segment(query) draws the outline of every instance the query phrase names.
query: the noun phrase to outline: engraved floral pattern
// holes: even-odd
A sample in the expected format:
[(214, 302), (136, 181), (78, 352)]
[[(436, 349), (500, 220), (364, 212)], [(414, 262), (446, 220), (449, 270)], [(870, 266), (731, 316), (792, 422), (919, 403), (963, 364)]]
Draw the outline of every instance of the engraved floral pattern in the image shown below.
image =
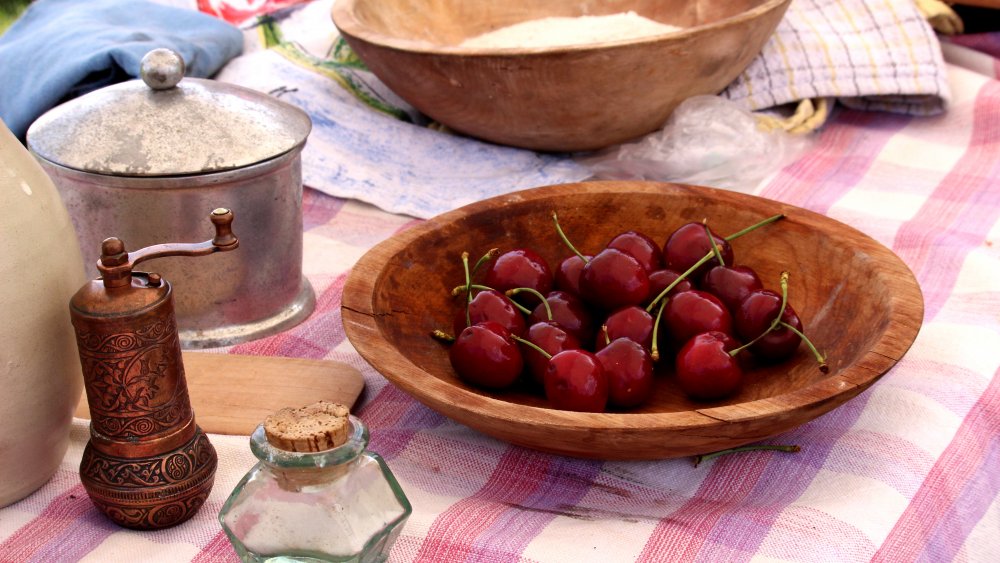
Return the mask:
[(77, 333), (80, 355), (86, 377), (87, 394), (96, 431), (112, 438), (143, 438), (166, 430), (191, 416), (186, 388), (183, 384), (183, 368), (178, 362), (180, 349), (173, 317), (157, 319), (130, 332), (107, 333), (96, 330), (86, 331), (78, 329)]

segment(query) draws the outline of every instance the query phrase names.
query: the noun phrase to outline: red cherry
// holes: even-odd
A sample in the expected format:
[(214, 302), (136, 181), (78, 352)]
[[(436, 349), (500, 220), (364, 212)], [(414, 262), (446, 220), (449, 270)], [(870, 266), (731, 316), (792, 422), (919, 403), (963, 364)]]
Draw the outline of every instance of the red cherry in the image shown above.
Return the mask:
[[(580, 348), (580, 342), (557, 323), (550, 321), (542, 321), (531, 325), (525, 334), (524, 339), (536, 345), (551, 356), (563, 351)], [(544, 385), (544, 375), (550, 359), (528, 345), (521, 344), (522, 356), (530, 374), (539, 385)]]
[[(751, 292), (742, 302), (734, 317), (734, 323), (737, 334), (747, 341), (751, 341), (768, 329), (777, 316), (781, 306), (781, 295), (771, 290), (762, 289)], [(749, 347), (750, 352), (759, 358), (770, 361), (780, 361), (792, 356), (801, 342), (801, 338), (792, 331), (784, 327), (779, 326)], [(790, 305), (787, 303), (781, 320), (801, 331), (803, 324)]]
[(662, 322), (665, 322), (674, 341), (678, 344), (684, 343), (697, 334), (710, 331), (718, 331), (727, 334), (733, 334), (732, 321), (730, 313), (723, 303), (712, 294), (697, 289), (678, 293), (668, 301), (664, 309)]
[(567, 350), (552, 356), (545, 374), (544, 385), (547, 398), (554, 408), (584, 412), (603, 412), (608, 400), (608, 380), (599, 359), (593, 354), (584, 350)]
[(635, 231), (627, 231), (616, 236), (607, 244), (607, 248), (613, 248), (624, 252), (634, 257), (646, 271), (648, 275), (662, 267), (662, 252), (658, 244), (645, 234)]
[(485, 321), (462, 330), (449, 350), (449, 359), (458, 376), (470, 384), (497, 389), (509, 386), (517, 379), (523, 368), (523, 360), (518, 345), (514, 342), (509, 331), (497, 322)]
[[(649, 279), (650, 287), (649, 296), (643, 304), (647, 305), (680, 276), (680, 273), (673, 270), (665, 269), (661, 269), (655, 271), (649, 275)], [(672, 296), (679, 292), (695, 289), (689, 278), (679, 281), (667, 296)]]
[[(577, 255), (573, 255), (563, 260), (559, 265), (555, 273), (554, 285), (556, 289), (564, 291), (579, 296), (581, 295), (580, 284), (580, 276), (585, 265), (586, 261), (581, 257)], [(590, 260), (592, 256), (585, 256), (586, 260)]]
[(685, 344), (678, 353), (676, 359), (676, 375), (678, 384), (684, 393), (692, 398), (700, 400), (714, 400), (724, 398), (736, 392), (742, 383), (743, 372), (737, 360), (728, 353), (738, 347), (738, 343), (726, 334), (713, 331), (696, 335)]
[[(665, 243), (663, 249), (664, 260), (666, 268), (681, 272), (685, 272), (706, 255), (713, 250), (707, 234), (705, 224), (693, 222), (683, 225), (673, 232)], [(726, 264), (733, 264), (733, 252), (730, 244), (713, 233), (715, 241)], [(704, 272), (717, 263), (716, 258), (713, 257), (695, 271), (693, 279), (700, 279)]]
[(648, 275), (639, 262), (632, 256), (616, 249), (606, 248), (600, 252), (584, 266), (580, 280), (582, 296), (587, 302), (605, 310), (613, 310), (621, 307), (640, 304), (647, 298), (649, 291)]
[[(552, 313), (552, 320), (560, 325), (563, 329), (572, 334), (579, 342), (590, 342), (594, 336), (595, 327), (592, 314), (580, 298), (573, 294), (563, 291), (552, 291), (545, 296)], [(539, 303), (528, 317), (528, 322), (532, 324), (548, 320), (548, 316), (544, 305)]]
[(708, 270), (704, 275), (701, 282), (701, 289), (718, 297), (727, 307), (731, 313), (735, 314), (743, 300), (753, 291), (763, 288), (762, 281), (753, 269), (747, 266), (724, 266), (716, 265)]
[[(490, 290), (485, 290), (477, 293), (469, 304), (469, 312), (470, 324), (474, 325), (486, 321), (493, 321), (499, 323), (511, 333), (518, 336), (523, 335), (526, 329), (526, 322), (521, 312), (517, 310), (508, 297), (496, 291)], [(456, 314), (453, 320), (453, 329), (455, 334), (459, 334), (467, 325), (464, 306)]]
[(607, 318), (601, 330), (599, 330), (595, 341), (595, 350), (600, 351), (607, 345), (608, 341), (613, 341), (620, 338), (627, 338), (639, 344), (646, 349), (650, 349), (652, 344), (652, 336), (654, 319), (652, 315), (639, 306), (630, 306), (618, 310)]
[[(532, 250), (523, 248), (509, 251), (502, 254), (490, 263), (485, 276), (485, 285), (503, 293), (511, 289), (523, 287), (534, 289), (543, 295), (552, 289), (553, 277), (550, 267), (542, 257)], [(536, 297), (527, 293), (518, 293), (517, 301), (527, 306), (532, 306), (538, 302)]]
[(653, 362), (647, 348), (627, 338), (618, 338), (596, 353), (608, 378), (609, 390), (609, 401), (612, 406), (623, 408), (630, 408), (638, 406), (648, 400), (653, 391)]

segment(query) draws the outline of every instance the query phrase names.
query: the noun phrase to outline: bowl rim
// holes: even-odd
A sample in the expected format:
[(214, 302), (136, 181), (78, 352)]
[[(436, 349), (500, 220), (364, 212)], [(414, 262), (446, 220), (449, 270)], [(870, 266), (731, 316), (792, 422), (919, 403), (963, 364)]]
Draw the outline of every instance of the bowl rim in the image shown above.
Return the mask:
[(355, 15), (355, 7), (360, 0), (337, 0), (331, 10), (331, 19), (342, 35), (351, 36), (372, 44), (401, 51), (431, 55), (484, 57), (489, 56), (523, 56), (590, 52), (607, 49), (654, 43), (663, 39), (687, 38), (706, 31), (720, 29), (753, 20), (773, 10), (786, 8), (792, 0), (766, 0), (761, 5), (728, 17), (708, 23), (684, 28), (678, 30), (632, 38), (572, 45), (524, 47), (490, 47), (464, 48), (458, 45), (443, 45), (420, 40), (408, 39), (380, 34), (362, 25)]
[[(342, 303), (342, 320), (347, 337), (363, 358), (388, 380), (421, 402), (448, 416), (455, 412), (478, 416), (489, 413), (489, 418), (555, 429), (587, 429), (601, 431), (635, 431), (637, 426), (647, 429), (707, 428), (769, 418), (796, 410), (815, 408), (831, 401), (837, 406), (836, 397), (853, 391), (852, 397), (874, 383), (905, 354), (915, 340), (923, 320), (924, 305), (921, 289), (909, 267), (891, 250), (855, 228), (813, 211), (757, 196), (707, 187), (682, 184), (638, 181), (588, 181), (539, 187), (490, 198), (447, 212), (390, 237), (369, 250), (352, 269), (345, 284)], [(520, 203), (559, 196), (624, 192), (664, 195), (668, 192), (693, 192), (703, 196), (759, 209), (767, 213), (785, 213), (786, 219), (810, 226), (838, 226), (856, 248), (877, 260), (889, 290), (891, 308), (886, 329), (855, 362), (805, 387), (753, 401), (671, 412), (619, 413), (582, 413), (521, 404), (493, 398), (439, 379), (396, 352), (379, 330), (372, 301), (383, 264), (415, 240), (440, 226), (489, 209), (501, 203)], [(461, 400), (443, 401), (448, 394)]]

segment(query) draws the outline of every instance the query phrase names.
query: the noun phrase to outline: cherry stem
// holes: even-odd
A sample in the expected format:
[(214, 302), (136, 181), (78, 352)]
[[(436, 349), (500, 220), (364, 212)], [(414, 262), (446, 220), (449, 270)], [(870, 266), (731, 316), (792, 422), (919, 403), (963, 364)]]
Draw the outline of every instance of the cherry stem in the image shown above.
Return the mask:
[(541, 354), (547, 359), (551, 359), (553, 354), (550, 354), (536, 344), (518, 336), (511, 334), (511, 338), (516, 341), (532, 348), (537, 351)]
[(472, 291), (471, 276), (469, 266), (469, 252), (463, 252), (461, 257), (462, 257), (465, 278), (466, 294), (466, 301), (465, 312), (466, 326), (471, 326), (470, 306), (472, 299)]
[(790, 330), (801, 338), (807, 345), (813, 354), (819, 364), (819, 368), (821, 372), (826, 373), (830, 372), (826, 360), (826, 356), (819, 352), (818, 350), (806, 335), (791, 325), (782, 321), (779, 325)]
[(713, 257), (713, 253), (710, 251), (687, 270), (680, 275), (657, 295), (646, 308), (646, 313), (651, 313), (656, 304), (675, 287), (689, 276), (701, 266)]
[(533, 311), (517, 302), (512, 299), (511, 300), (511, 304), (517, 309), (523, 313), (527, 315), (530, 315)]
[(714, 239), (714, 237), (710, 229), (707, 224), (707, 219), (703, 219), (703, 222), (702, 222), (711, 245), (714, 254), (718, 261), (721, 266), (725, 266), (724, 260), (720, 250)]
[(453, 343), (456, 339), (455, 337), (439, 329), (436, 329), (431, 332), (431, 337), (439, 341), (444, 343), (449, 344)]
[(661, 317), (666, 304), (668, 300), (663, 300), (659, 308), (654, 322), (652, 334), (651, 354), (651, 359), (655, 362), (659, 360), (659, 352), (657, 343), (658, 341), (658, 335)]
[[(477, 260), (470, 273), (468, 266), (468, 253), (463, 251), (463, 264), (465, 272), (466, 284), (458, 286), (452, 290), (452, 295), (458, 295), (459, 292), (465, 291), (471, 293), (471, 289), (477, 287), (471, 283), (471, 278), (485, 262), (499, 255), (499, 248), (493, 248)], [(471, 302), (471, 294), (466, 297)]]
[(749, 227), (728, 236), (723, 240), (731, 241), (768, 224), (772, 223), (784, 218), (785, 214), (777, 214)]
[(451, 292), (452, 296), (456, 296), (463, 293), (468, 289), (472, 289), (486, 291), (495, 291), (495, 289), (491, 287), (483, 285), (477, 284), (471, 284), (471, 286), (461, 285), (455, 287)]
[(694, 456), (694, 466), (696, 467), (702, 462), (724, 455), (742, 452), (767, 450), (791, 453), (799, 452), (802, 448), (797, 445), (751, 445), (733, 448), (711, 453), (698, 455)]
[(473, 276), (483, 264), (490, 259), (494, 258), (500, 254), (499, 248), (491, 248), (487, 253), (480, 257), (472, 269)]
[(607, 325), (605, 324), (603, 325), (602, 326), (602, 333), (604, 337), (605, 341), (605, 345), (609, 345), (611, 342), (608, 332)]
[[(534, 295), (540, 299), (546, 311), (547, 320), (552, 321), (552, 312), (545, 296), (533, 288), (527, 287), (521, 287), (508, 290), (505, 294), (509, 297), (512, 297), (522, 292), (527, 292)], [(530, 315), (533, 311), (528, 310), (519, 306), (516, 301), (511, 301), (522, 311)]]
[[(651, 312), (656, 303), (661, 299), (681, 281), (685, 279), (697, 269), (713, 257), (714, 252), (710, 251), (707, 254), (665, 288), (650, 304), (645, 311)], [(725, 238), (727, 242), (733, 240), (751, 232), (759, 228), (784, 218), (784, 214), (777, 214), (731, 235)]]
[(459, 286), (452, 290), (452, 295), (458, 295), (459, 292), (464, 291), (466, 294), (466, 322), (468, 327), (471, 320), (469, 314), (468, 305), (472, 300), (471, 290), (475, 287), (471, 282), (471, 278), (481, 266), (486, 261), (499, 255), (499, 248), (491, 248), (488, 252), (478, 259), (476, 263), (472, 269), (471, 274), (468, 265), (468, 252), (463, 252), (462, 257), (466, 283), (462, 286)]
[(579, 252), (569, 240), (561, 228), (558, 220), (557, 213), (553, 211), (552, 215), (558, 235), (564, 243), (571, 251), (582, 259), (584, 263), (588, 263), (589, 261), (583, 254)]
[[(484, 291), (498, 291), (493, 288), (488, 286), (476, 284), (471, 284), (468, 288), (469, 292), (473, 289)], [(513, 306), (523, 313), (526, 314), (531, 314), (532, 311), (521, 305), (515, 301), (511, 300)], [(457, 295), (467, 290), (467, 286), (456, 286), (452, 291), (453, 296)]]
[(780, 308), (776, 316), (772, 321), (767, 329), (751, 341), (729, 352), (731, 357), (735, 357), (738, 353), (754, 344), (769, 333), (776, 329), (782, 321), (781, 320), (787, 305), (787, 297), (789, 273), (786, 271), (782, 271), (779, 282), (782, 296)]
[(787, 306), (788, 283), (789, 277), (789, 272), (784, 271), (780, 274), (779, 283), (781, 291), (781, 303), (779, 311), (776, 317), (771, 324), (771, 330), (777, 327), (780, 322)]

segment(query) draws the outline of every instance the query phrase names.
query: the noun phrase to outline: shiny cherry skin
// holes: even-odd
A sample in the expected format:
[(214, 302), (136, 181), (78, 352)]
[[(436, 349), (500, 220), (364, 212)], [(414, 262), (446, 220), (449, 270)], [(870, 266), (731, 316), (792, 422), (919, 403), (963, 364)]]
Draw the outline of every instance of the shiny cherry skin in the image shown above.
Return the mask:
[[(563, 351), (581, 348), (580, 342), (557, 323), (550, 321), (535, 322), (527, 328), (524, 338), (544, 350), (551, 356)], [(520, 343), (522, 356), (527, 369), (536, 383), (544, 385), (545, 370), (548, 368), (549, 358), (527, 345)]]
[[(574, 336), (580, 342), (590, 342), (594, 338), (595, 330), (595, 322), (592, 313), (578, 296), (568, 292), (556, 290), (545, 295), (552, 314), (552, 321), (556, 322), (565, 330)], [(528, 323), (531, 324), (548, 320), (547, 313), (544, 304), (539, 303), (528, 317)]]
[(558, 409), (585, 412), (603, 412), (606, 407), (609, 392), (608, 379), (598, 358), (590, 352), (581, 349), (564, 351), (552, 356), (545, 373), (544, 382), (546, 397), (552, 406)]
[(668, 301), (664, 309), (661, 322), (665, 322), (673, 340), (677, 345), (681, 345), (697, 334), (710, 331), (718, 331), (729, 335), (733, 334), (732, 318), (728, 310), (722, 302), (712, 294), (699, 290), (690, 290), (677, 294)]
[(580, 277), (587, 260), (591, 260), (592, 256), (585, 255), (586, 260), (577, 255), (573, 255), (561, 261), (556, 270), (554, 277), (554, 287), (559, 290), (564, 291), (579, 296), (581, 295), (580, 284)]
[[(547, 262), (533, 250), (521, 248), (505, 252), (490, 262), (484, 280), (484, 284), (502, 293), (515, 288), (526, 287), (534, 289), (544, 295), (553, 288), (553, 274)], [(526, 306), (533, 306), (538, 303), (538, 299), (533, 295), (527, 292), (516, 294), (515, 299), (520, 303)]]
[(653, 363), (648, 349), (627, 338), (618, 338), (595, 354), (600, 361), (608, 379), (609, 391), (608, 401), (611, 406), (619, 408), (634, 408), (646, 402), (652, 394), (654, 384), (653, 373)]
[[(706, 255), (713, 250), (703, 224), (695, 221), (681, 226), (670, 235), (663, 247), (663, 253), (665, 267), (682, 273), (686, 271)], [(731, 245), (713, 232), (713, 237), (726, 264), (733, 264), (733, 253)], [(700, 267), (694, 274), (693, 279), (700, 279), (704, 272), (718, 263), (714, 257)]]
[[(665, 269), (659, 269), (649, 275), (650, 289), (649, 295), (643, 305), (647, 305), (680, 276), (680, 273), (673, 270)], [(676, 284), (667, 296), (672, 296), (682, 291), (695, 289), (689, 278), (685, 278)]]
[(643, 233), (635, 231), (628, 231), (615, 236), (605, 247), (620, 250), (634, 257), (646, 271), (648, 275), (662, 267), (662, 252), (658, 244), (652, 239)]
[(523, 369), (523, 359), (517, 343), (513, 340), (509, 331), (497, 322), (487, 321), (464, 328), (449, 349), (449, 359), (458, 376), (463, 380), (473, 385), (495, 389), (501, 389), (509, 386), (515, 382)]
[[(469, 306), (470, 325), (474, 325), (486, 321), (493, 321), (499, 323), (511, 333), (517, 336), (523, 336), (527, 326), (523, 314), (516, 308), (508, 297), (496, 291), (490, 290), (484, 290), (475, 294)], [(458, 310), (453, 320), (453, 326), (454, 334), (458, 335), (467, 326), (466, 317), (466, 311), (464, 307)]]
[(649, 292), (648, 275), (643, 267), (634, 257), (617, 249), (605, 248), (586, 264), (581, 273), (580, 284), (582, 296), (586, 302), (601, 309), (611, 311), (625, 306), (641, 304), (647, 297)]
[(762, 281), (753, 269), (747, 266), (724, 266), (716, 265), (709, 269), (702, 278), (700, 288), (718, 297), (727, 307), (734, 316), (744, 299), (752, 292), (763, 288)]
[[(750, 293), (743, 301), (734, 316), (734, 326), (737, 334), (747, 341), (751, 341), (765, 331), (777, 316), (781, 303), (781, 295), (774, 291), (766, 289), (761, 289)], [(776, 362), (792, 357), (802, 340), (799, 336), (789, 329), (779, 326), (748, 348), (755, 357), (772, 362)], [(800, 319), (789, 303), (787, 304), (781, 319), (801, 332), (803, 326)]]
[(712, 331), (696, 335), (687, 341), (677, 354), (675, 361), (677, 382), (682, 391), (691, 398), (698, 400), (715, 400), (727, 397), (738, 391), (743, 379), (743, 371), (737, 359), (730, 356), (729, 352), (739, 346), (738, 342), (727, 334)]
[(627, 338), (637, 343), (648, 350), (651, 346), (654, 319), (652, 315), (639, 306), (630, 306), (618, 310), (608, 316), (603, 326), (607, 329), (606, 335), (604, 328), (599, 330), (595, 340), (595, 351), (600, 351), (607, 345), (608, 341), (613, 341), (620, 338)]

